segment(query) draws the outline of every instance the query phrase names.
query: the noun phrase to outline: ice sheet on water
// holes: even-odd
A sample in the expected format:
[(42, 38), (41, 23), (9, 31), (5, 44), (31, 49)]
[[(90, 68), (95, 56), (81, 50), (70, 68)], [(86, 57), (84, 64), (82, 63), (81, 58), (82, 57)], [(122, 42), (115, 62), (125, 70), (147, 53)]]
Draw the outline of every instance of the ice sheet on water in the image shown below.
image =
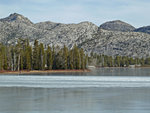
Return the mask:
[(0, 76), (0, 87), (33, 87), (50, 88), (72, 88), (97, 87), (150, 87), (150, 77), (135, 77), (124, 76), (120, 77), (116, 76)]

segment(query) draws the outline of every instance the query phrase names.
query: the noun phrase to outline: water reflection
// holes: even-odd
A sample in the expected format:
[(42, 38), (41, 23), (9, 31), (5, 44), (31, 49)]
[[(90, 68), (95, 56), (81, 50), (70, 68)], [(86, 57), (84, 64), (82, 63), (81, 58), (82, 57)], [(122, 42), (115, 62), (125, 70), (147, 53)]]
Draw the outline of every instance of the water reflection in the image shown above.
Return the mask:
[(96, 68), (91, 70), (93, 71), (91, 73), (87, 73), (87, 75), (103, 76), (150, 76), (150, 69), (148, 68)]

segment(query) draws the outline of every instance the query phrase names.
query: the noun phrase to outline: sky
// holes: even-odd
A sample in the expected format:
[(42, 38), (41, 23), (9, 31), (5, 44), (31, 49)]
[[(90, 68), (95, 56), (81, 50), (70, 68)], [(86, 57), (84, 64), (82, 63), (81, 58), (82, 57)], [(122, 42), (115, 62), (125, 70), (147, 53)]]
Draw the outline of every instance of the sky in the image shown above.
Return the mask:
[(79, 23), (83, 21), (89, 21), (99, 26), (101, 24), (107, 21), (117, 20), (121, 20), (130, 24), (136, 27), (138, 27), (150, 25), (150, 13), (149, 15), (150, 7), (150, 0), (0, 0), (0, 18), (3, 18), (8, 16), (12, 13), (18, 13), (28, 18), (33, 22), (36, 23), (38, 22), (49, 21), (61, 23)]

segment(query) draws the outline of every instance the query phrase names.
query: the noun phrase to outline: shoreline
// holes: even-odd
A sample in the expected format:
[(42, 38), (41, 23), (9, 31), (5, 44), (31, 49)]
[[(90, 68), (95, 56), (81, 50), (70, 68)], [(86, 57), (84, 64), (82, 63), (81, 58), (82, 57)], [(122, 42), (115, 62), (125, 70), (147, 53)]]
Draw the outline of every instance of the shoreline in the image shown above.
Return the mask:
[(91, 70), (87, 69), (83, 70), (34, 70), (28, 71), (28, 70), (14, 71), (0, 71), (0, 75), (3, 74), (42, 74), (55, 73), (78, 73), (91, 72)]
[(100, 67), (96, 66), (95, 68), (150, 68), (150, 66), (142, 66), (138, 67), (140, 66), (132, 67)]

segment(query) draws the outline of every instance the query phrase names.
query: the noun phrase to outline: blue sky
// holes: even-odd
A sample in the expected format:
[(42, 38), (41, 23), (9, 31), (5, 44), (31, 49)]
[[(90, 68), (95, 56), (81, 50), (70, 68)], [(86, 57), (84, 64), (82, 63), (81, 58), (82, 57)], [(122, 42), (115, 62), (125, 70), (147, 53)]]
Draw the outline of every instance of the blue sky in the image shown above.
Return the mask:
[(90, 21), (99, 26), (101, 24), (107, 21), (116, 20), (121, 20), (131, 24), (136, 27), (150, 25), (150, 13), (149, 15), (150, 7), (150, 0), (0, 0), (0, 18), (6, 17), (10, 14), (15, 12), (24, 15), (24, 16), (29, 18), (31, 21), (35, 23), (43, 21), (50, 21), (64, 23), (78, 23), (82, 21)]

